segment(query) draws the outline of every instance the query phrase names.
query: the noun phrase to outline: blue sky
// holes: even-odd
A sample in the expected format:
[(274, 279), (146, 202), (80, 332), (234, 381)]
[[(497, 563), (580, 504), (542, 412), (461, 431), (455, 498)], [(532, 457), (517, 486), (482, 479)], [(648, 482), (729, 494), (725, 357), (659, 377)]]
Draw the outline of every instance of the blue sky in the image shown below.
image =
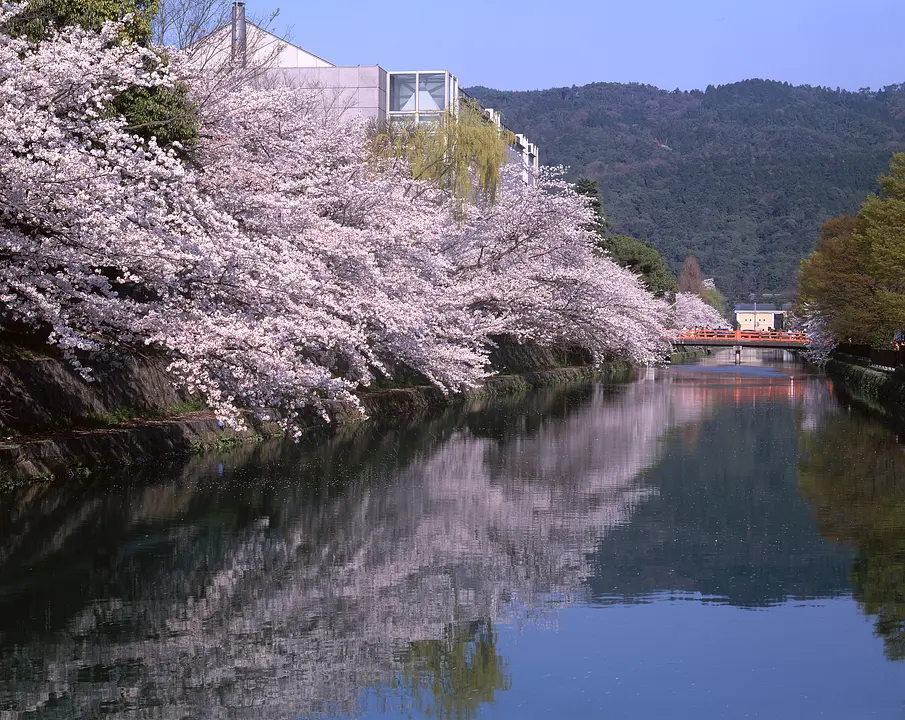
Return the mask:
[(297, 44), (339, 65), (378, 64), (389, 70), (448, 69), (458, 76), (464, 86), (481, 85), (502, 89), (536, 89), (602, 81), (647, 83), (668, 89), (700, 88), (756, 77), (851, 89), (905, 82), (905, 65), (900, 46), (905, 20), (905, 0), (590, 0), (501, 2), (490, 0), (393, 3), (358, 0), (247, 0), (250, 17), (280, 7), (275, 27)]

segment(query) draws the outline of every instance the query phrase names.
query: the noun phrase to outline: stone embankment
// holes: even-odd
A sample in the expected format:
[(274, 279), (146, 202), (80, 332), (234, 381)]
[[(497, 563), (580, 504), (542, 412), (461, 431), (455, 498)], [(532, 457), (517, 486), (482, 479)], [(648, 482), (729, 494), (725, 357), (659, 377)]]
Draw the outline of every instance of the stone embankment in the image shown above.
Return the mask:
[[(239, 432), (226, 429), (200, 403), (174, 388), (167, 378), (164, 361), (156, 358), (131, 358), (95, 367), (96, 382), (87, 382), (63, 359), (30, 352), (7, 352), (0, 359), (0, 484), (11, 484), (37, 478), (91, 473), (100, 469), (145, 461), (168, 455), (197, 452), (279, 434), (276, 423), (262, 423), (249, 416), (249, 429)], [(596, 367), (588, 354), (577, 348), (551, 348), (502, 342), (490, 356), (498, 373), (467, 394), (450, 396), (429, 385), (362, 391), (361, 399), (369, 417), (393, 419), (443, 407), (461, 399), (513, 395), (530, 389), (607, 375), (615, 379), (628, 379), (633, 371), (628, 363), (618, 362)], [(339, 424), (362, 420), (356, 412), (339, 410)], [(323, 425), (313, 414), (308, 423), (312, 429)]]
[(714, 351), (722, 348), (717, 348), (698, 346), (674, 346), (670, 358), (670, 362), (674, 364), (686, 362), (694, 360), (713, 354)]
[(885, 414), (900, 418), (905, 417), (905, 373), (901, 368), (895, 372), (888, 372), (864, 366), (858, 359), (839, 353), (825, 363), (825, 371), (843, 393)]

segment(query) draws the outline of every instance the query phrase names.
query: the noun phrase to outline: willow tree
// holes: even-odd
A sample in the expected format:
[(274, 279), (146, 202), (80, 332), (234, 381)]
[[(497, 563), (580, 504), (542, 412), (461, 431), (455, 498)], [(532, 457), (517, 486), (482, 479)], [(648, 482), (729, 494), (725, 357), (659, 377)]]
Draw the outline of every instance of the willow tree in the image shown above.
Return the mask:
[(498, 692), (510, 689), (511, 683), (507, 660), (497, 652), (497, 636), (489, 619), (482, 618), (471, 621), (451, 624), (445, 630), (443, 639), (413, 641), (402, 655), (403, 666), (399, 685), (410, 693), (414, 708), (425, 715), (440, 720), (470, 720), (478, 715), (482, 705), (493, 703)]
[(456, 111), (447, 111), (431, 121), (415, 123), (392, 122), (380, 127), (373, 133), (372, 144), (376, 153), (383, 157), (398, 158), (407, 162), (414, 179), (430, 181), (448, 192), (455, 199), (459, 215), (464, 214), (466, 204), (482, 196), (493, 202), (496, 198), (501, 179), (501, 169), (508, 159), (508, 147), (516, 140), (512, 133), (489, 120), (475, 101), (461, 101)]

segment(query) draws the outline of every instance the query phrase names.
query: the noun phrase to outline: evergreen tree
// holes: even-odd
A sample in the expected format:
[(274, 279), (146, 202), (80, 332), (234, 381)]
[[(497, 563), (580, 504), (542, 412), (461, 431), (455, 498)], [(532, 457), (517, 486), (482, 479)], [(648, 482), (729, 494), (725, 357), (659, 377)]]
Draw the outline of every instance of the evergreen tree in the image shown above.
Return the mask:
[(603, 237), (609, 234), (611, 227), (603, 213), (600, 192), (599, 183), (595, 180), (584, 177), (577, 179), (574, 187), (578, 193), (588, 198), (596, 219), (592, 229), (599, 235)]
[(658, 297), (663, 297), (666, 293), (676, 291), (675, 279), (662, 256), (647, 241), (624, 235), (611, 236), (611, 227), (603, 214), (599, 185), (597, 181), (581, 177), (574, 185), (576, 192), (588, 198), (596, 219), (590, 229), (597, 234), (599, 247), (610, 255), (614, 261), (640, 275), (649, 291)]
[(612, 258), (619, 264), (641, 275), (646, 286), (651, 293), (658, 297), (677, 291), (676, 281), (663, 258), (647, 241), (624, 235), (615, 235), (602, 238), (601, 243), (609, 252)]

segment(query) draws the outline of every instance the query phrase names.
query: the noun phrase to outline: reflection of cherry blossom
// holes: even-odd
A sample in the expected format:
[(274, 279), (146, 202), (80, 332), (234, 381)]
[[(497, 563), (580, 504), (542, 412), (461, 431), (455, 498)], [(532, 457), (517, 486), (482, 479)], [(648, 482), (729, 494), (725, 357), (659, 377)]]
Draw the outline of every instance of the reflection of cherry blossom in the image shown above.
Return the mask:
[[(90, 715), (111, 696), (123, 700), (106, 708), (110, 718), (124, 718), (154, 707), (160, 718), (234, 716), (252, 718), (292, 717), (329, 710), (334, 714), (355, 713), (363, 689), (392, 682), (409, 643), (442, 638), (451, 623), (485, 619), (494, 622), (552, 622), (557, 607), (586, 596), (584, 581), (593, 571), (591, 557), (600, 539), (625, 523), (653, 491), (638, 480), (639, 473), (658, 461), (665, 432), (683, 422), (699, 422), (704, 406), (677, 405), (673, 394), (652, 381), (629, 385), (616, 395), (603, 387), (571, 400), (573, 411), (557, 418), (561, 396), (547, 394), (499, 435), (474, 433), (465, 426), (432, 428), (422, 436), (431, 439), (407, 463), (366, 465), (363, 476), (339, 493), (314, 502), (304, 487), (275, 494), (268, 516), (235, 529), (195, 522), (168, 523), (158, 551), (146, 562), (123, 561), (103, 595), (92, 598), (62, 631), (17, 647), (15, 658), (0, 656), (0, 696), (11, 699), (13, 708), (37, 707), (44, 717)], [(129, 518), (140, 537), (166, 501), (171, 519), (230, 491), (204, 478), (179, 477), (161, 487), (138, 488), (121, 503), (145, 515)], [(298, 460), (276, 467), (281, 488), (298, 472)], [(126, 600), (108, 589), (130, 586), (131, 572), (142, 590)], [(324, 462), (340, 474), (346, 471), (343, 457), (325, 453)], [(84, 522), (96, 508), (78, 505), (72, 511), (73, 522)], [(83, 667), (112, 668), (88, 681), (79, 681)], [(13, 662), (33, 668), (27, 680), (9, 670)], [(543, 417), (531, 431), (513, 429), (526, 419)], [(82, 534), (72, 531), (69, 542), (79, 543)], [(94, 521), (110, 521), (103, 511)]]

